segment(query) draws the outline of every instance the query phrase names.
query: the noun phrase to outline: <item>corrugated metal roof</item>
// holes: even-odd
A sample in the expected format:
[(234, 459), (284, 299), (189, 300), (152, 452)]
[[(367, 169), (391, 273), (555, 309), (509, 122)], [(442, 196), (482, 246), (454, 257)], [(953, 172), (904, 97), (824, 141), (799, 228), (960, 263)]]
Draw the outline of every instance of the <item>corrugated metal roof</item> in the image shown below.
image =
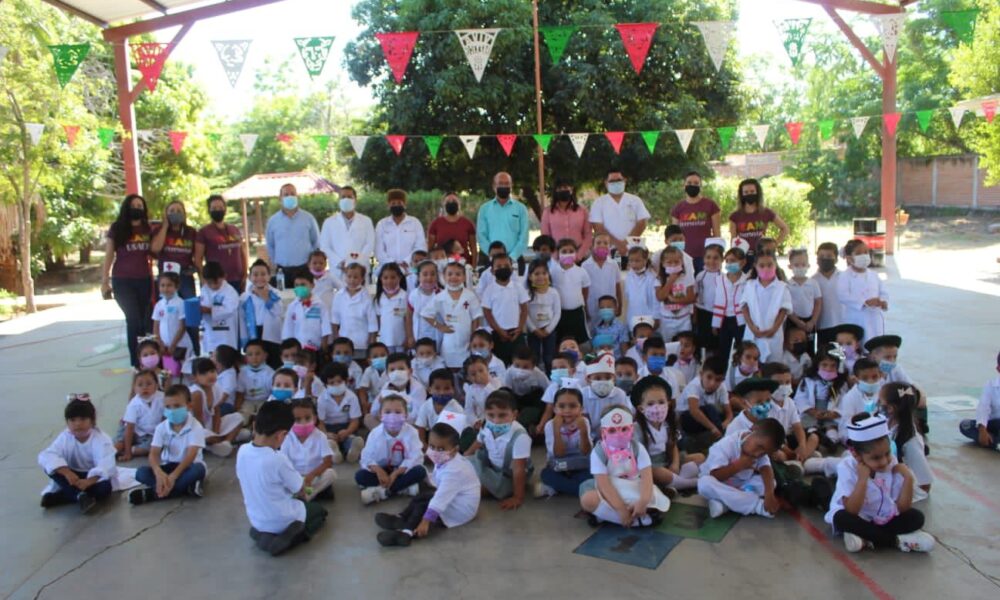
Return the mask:
[(44, 0), (48, 3), (104, 26), (149, 15), (161, 15), (176, 12), (176, 9), (197, 5), (212, 5), (220, 2), (209, 0)]
[(339, 192), (341, 187), (312, 172), (303, 171), (298, 172), (259, 174), (253, 176), (239, 183), (225, 191), (222, 195), (227, 200), (235, 200), (277, 197), (280, 189), (284, 184), (292, 183), (300, 196)]

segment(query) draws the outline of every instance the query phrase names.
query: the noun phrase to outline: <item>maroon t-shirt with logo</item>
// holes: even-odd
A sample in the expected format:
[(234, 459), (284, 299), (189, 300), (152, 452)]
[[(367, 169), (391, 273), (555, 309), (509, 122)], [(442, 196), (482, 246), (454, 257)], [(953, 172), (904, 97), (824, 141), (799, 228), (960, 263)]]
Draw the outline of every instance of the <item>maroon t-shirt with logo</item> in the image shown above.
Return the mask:
[(743, 239), (749, 243), (751, 253), (755, 252), (758, 240), (765, 236), (768, 225), (776, 219), (776, 215), (770, 208), (761, 208), (757, 212), (749, 213), (742, 211), (733, 212), (728, 219), (736, 225), (736, 237)]
[(670, 215), (677, 219), (685, 238), (685, 252), (694, 258), (703, 256), (705, 241), (712, 234), (712, 216), (720, 212), (718, 205), (712, 200), (708, 198), (702, 198), (697, 202), (693, 204), (684, 199), (672, 208)]
[[(474, 240), (476, 236), (475, 225), (467, 218), (463, 216), (454, 222), (449, 222), (444, 216), (440, 216), (433, 220), (429, 227), (428, 233), (434, 236), (436, 245), (443, 245), (446, 241), (456, 240), (465, 247), (469, 240)], [(467, 252), (464, 254), (467, 261), (471, 259)]]
[(213, 261), (218, 262), (224, 270), (227, 280), (234, 281), (245, 279), (247, 273), (247, 266), (243, 264), (242, 237), (238, 228), (230, 224), (226, 224), (223, 230), (212, 224), (204, 226), (198, 233), (196, 240), (205, 246), (204, 262)]
[[(192, 227), (184, 226), (179, 232), (168, 227), (164, 245), (158, 256), (158, 269), (161, 274), (164, 270), (164, 262), (170, 262), (177, 263), (184, 273), (189, 273), (193, 264), (193, 257), (194, 245), (197, 233)], [(152, 237), (156, 237), (163, 225), (159, 225), (153, 230)]]
[[(115, 248), (115, 257), (111, 273), (112, 277), (125, 278), (146, 278), (151, 277), (150, 264), (149, 265), (151, 233), (149, 225), (142, 225), (132, 228), (124, 243)], [(109, 229), (108, 237), (113, 240), (112, 234)]]

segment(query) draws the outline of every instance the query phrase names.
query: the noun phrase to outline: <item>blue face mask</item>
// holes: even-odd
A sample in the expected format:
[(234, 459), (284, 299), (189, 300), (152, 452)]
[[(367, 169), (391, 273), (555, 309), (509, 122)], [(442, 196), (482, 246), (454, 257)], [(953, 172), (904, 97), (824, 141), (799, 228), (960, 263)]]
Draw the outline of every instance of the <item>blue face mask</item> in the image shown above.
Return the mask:
[(494, 434), (494, 437), (500, 437), (507, 433), (512, 427), (512, 423), (497, 423), (487, 420), (485, 423), (486, 428), (492, 433)]
[(185, 407), (179, 407), (175, 408), (164, 408), (163, 413), (166, 420), (173, 425), (178, 425), (186, 422), (188, 415), (188, 409)]
[(654, 355), (647, 358), (647, 366), (648, 370), (652, 373), (658, 373), (662, 371), (666, 363), (666, 356), (658, 355)]
[(725, 269), (726, 273), (731, 274), (735, 274), (740, 272), (741, 270), (739, 263), (725, 263)]
[(475, 349), (471, 350), (471, 355), (485, 358), (489, 358), (491, 352), (487, 349)]
[(552, 369), (550, 377), (551, 381), (557, 385), (559, 385), (561, 381), (569, 375), (568, 370), (569, 369), (560, 368), (556, 369)]
[(673, 241), (675, 242), (670, 242), (670, 244), (669, 245), (683, 252), (685, 249), (685, 242), (683, 241)]
[(341, 355), (333, 355), (333, 361), (342, 364), (349, 364), (353, 358), (349, 355), (339, 354)]
[(387, 366), (387, 357), (378, 357), (372, 359), (371, 362), (372, 366), (379, 372), (384, 372)]
[(892, 372), (897, 363), (886, 360), (881, 360), (879, 363), (879, 368), (883, 373), (888, 374)]
[(447, 405), (453, 398), (453, 394), (435, 394), (431, 397), (434, 404), (441, 406)]
[(282, 367), (288, 369), (293, 369), (296, 365), (294, 361), (286, 361), (282, 363)]
[(604, 322), (608, 322), (612, 321), (615, 317), (615, 310), (612, 308), (600, 308), (598, 312), (600, 319)]
[(878, 408), (879, 408), (877, 401), (873, 400), (874, 401), (869, 401), (865, 403), (863, 410), (871, 415), (879, 414)]
[(572, 360), (574, 364), (578, 362), (579, 360), (579, 353), (573, 350), (567, 350), (563, 352), (563, 353), (568, 355)]
[(882, 386), (879, 382), (871, 383), (862, 381), (858, 381), (857, 384), (859, 390), (864, 394), (868, 396), (873, 396), (877, 394)]
[(291, 399), (293, 394), (293, 390), (285, 388), (276, 388), (272, 390), (272, 395), (276, 401), (287, 402)]
[(282, 197), (282, 205), (285, 210), (295, 210), (298, 206), (298, 200), (296, 196), (289, 195)]
[(759, 420), (764, 419), (768, 417), (771, 406), (770, 401), (764, 403), (752, 406), (750, 409), (751, 413), (755, 418)]

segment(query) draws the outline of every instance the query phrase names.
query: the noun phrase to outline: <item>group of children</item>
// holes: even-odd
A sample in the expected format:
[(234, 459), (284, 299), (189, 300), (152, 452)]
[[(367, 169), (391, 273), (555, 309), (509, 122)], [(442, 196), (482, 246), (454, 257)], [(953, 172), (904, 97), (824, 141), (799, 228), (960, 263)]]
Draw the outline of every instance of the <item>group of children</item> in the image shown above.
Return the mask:
[[(310, 257), (310, 272), (295, 275), (293, 300), (285, 306), (263, 261), (252, 264), (248, 290), (237, 294), (215, 262), (206, 264), (201, 299), (204, 357), (193, 357), (174, 274), (161, 274), (153, 337), (139, 343), (139, 365), (116, 439), (99, 431), (90, 398), (74, 397), (65, 407), (66, 430), (38, 458), (51, 483), (42, 496), (42, 506), (74, 502), (85, 512), (124, 484), (115, 461), (147, 456), (128, 498), (133, 505), (203, 492), (205, 450), (223, 458), (238, 449), (236, 467), (255, 544), (274, 556), (313, 536), (328, 514), (317, 500), (332, 499), (338, 462), (358, 463), (354, 478), (364, 505), (401, 495), (411, 498), (401, 513), (376, 513), (379, 544), (404, 547), (439, 526), (457, 527), (476, 517), (481, 496), (496, 498), (504, 511), (522, 506), (528, 496), (575, 495), (592, 520), (630, 527), (656, 524), (678, 493), (697, 493), (706, 498), (712, 518), (728, 511), (773, 518), (785, 504), (821, 507), (850, 552), (874, 545), (926, 552), (935, 545), (913, 503), (927, 497), (933, 477), (927, 463), (925, 399), (896, 361), (901, 338), (884, 334), (885, 294), (877, 275), (867, 270), (867, 250), (857, 240), (847, 244), (848, 271), (836, 271), (837, 247), (820, 245), (818, 273), (809, 278), (806, 251), (791, 251), (792, 278), (786, 278), (765, 238), (749, 265), (746, 253), (710, 239), (699, 274), (668, 227), (666, 248), (651, 262), (644, 246), (631, 247), (625, 276), (611, 257), (608, 236), (595, 235), (592, 255), (579, 266), (573, 241), (539, 238), (522, 277), (500, 243), (489, 247), (490, 263), (474, 288), (465, 261), (442, 254), (414, 255), (410, 274), (392, 263), (380, 266), (374, 296), (365, 288), (365, 268), (348, 264), (341, 279), (326, 271), (322, 252)], [(1000, 431), (1000, 378), (988, 389), (975, 423), (962, 423), (962, 432), (985, 446), (994, 446)], [(545, 446), (545, 462), (536, 479), (531, 450), (534, 443)]]

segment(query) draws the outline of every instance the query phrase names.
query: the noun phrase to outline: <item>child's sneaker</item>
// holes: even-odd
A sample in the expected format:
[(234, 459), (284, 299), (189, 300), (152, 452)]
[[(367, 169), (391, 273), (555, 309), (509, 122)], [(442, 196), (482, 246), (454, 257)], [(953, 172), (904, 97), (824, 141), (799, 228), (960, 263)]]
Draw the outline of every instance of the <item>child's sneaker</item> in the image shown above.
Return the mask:
[(709, 513), (711, 518), (717, 518), (728, 512), (728, 508), (720, 501), (713, 499), (709, 499), (708, 502)]
[(387, 490), (381, 486), (375, 486), (362, 489), (360, 494), (362, 503), (366, 505), (385, 500), (388, 498)]
[(63, 504), (62, 495), (57, 492), (50, 492), (42, 495), (40, 505), (43, 508), (49, 508)]
[(556, 491), (552, 488), (541, 481), (537, 481), (534, 487), (534, 497), (536, 498), (551, 497), (556, 495)]
[(339, 442), (335, 439), (330, 439), (329, 444), (331, 448), (332, 454), (332, 462), (335, 464), (340, 464), (344, 462), (344, 458)]
[(845, 532), (843, 536), (844, 545), (847, 552), (852, 553), (856, 553), (866, 548), (872, 548), (873, 545), (856, 534)]
[(215, 456), (222, 458), (228, 457), (233, 452), (233, 447), (231, 443), (227, 441), (223, 441), (215, 444), (207, 445), (205, 449)]
[(203, 489), (203, 485), (201, 480), (197, 480), (187, 488), (187, 495), (198, 498), (202, 498), (204, 493)]
[(411, 536), (401, 531), (382, 531), (377, 534), (377, 540), (379, 544), (385, 547), (398, 546), (405, 547), (410, 545), (411, 541)]
[(252, 441), (253, 436), (250, 430), (246, 428), (242, 428), (232, 442), (236, 444), (242, 444)]
[(403, 490), (402, 490), (401, 494), (413, 497), (416, 497), (419, 493), (420, 487), (419, 489), (419, 484), (413, 484)]
[(150, 488), (133, 489), (129, 494), (129, 502), (133, 505), (139, 505), (151, 501), (155, 499), (154, 491)]
[(81, 514), (87, 514), (97, 505), (97, 499), (90, 494), (82, 490), (77, 497), (77, 501)]
[(349, 449), (346, 458), (347, 462), (352, 463), (357, 463), (365, 446), (365, 440), (359, 436), (351, 436)]
[(385, 530), (401, 530), (405, 525), (404, 520), (398, 515), (386, 513), (376, 513), (375, 518), (375, 522), (378, 527)]
[(918, 530), (911, 533), (897, 535), (897, 542), (899, 550), (906, 552), (930, 552), (935, 546), (935, 538), (922, 530)]

